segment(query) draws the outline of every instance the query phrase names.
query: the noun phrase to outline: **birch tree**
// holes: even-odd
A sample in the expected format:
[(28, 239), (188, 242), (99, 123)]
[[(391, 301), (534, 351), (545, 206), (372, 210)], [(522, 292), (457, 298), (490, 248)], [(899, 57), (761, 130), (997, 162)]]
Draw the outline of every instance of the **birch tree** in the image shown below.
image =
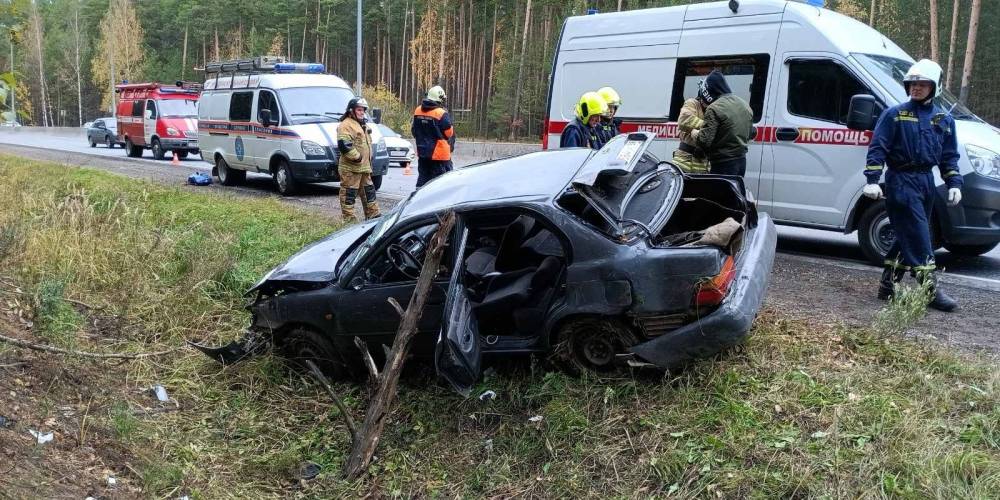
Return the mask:
[(92, 81), (103, 92), (102, 107), (111, 106), (114, 102), (113, 84), (122, 80), (137, 81), (141, 76), (140, 72), (144, 58), (143, 42), (143, 30), (131, 1), (127, 0), (111, 0), (109, 8), (100, 25), (100, 37), (92, 61)]
[(930, 0), (930, 42), (931, 46), (930, 51), (930, 59), (938, 63), (940, 61), (939, 56), (939, 44), (938, 21), (938, 5), (937, 0)]
[(47, 127), (52, 125), (49, 106), (43, 48), (44, 28), (41, 17), (38, 11), (36, 4), (32, 3), (24, 36), (26, 55), (26, 63), (32, 70), (36, 70), (38, 75), (37, 85), (40, 119), (42, 126)]

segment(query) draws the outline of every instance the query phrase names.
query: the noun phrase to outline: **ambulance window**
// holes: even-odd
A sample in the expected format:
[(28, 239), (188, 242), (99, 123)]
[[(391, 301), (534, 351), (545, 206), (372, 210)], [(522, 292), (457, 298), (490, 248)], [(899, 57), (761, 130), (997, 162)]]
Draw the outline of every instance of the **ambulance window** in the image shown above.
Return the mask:
[(789, 71), (787, 107), (789, 114), (846, 125), (849, 105), (852, 97), (858, 94), (871, 94), (871, 92), (850, 73), (837, 63), (830, 61), (801, 60), (789, 62)]
[(149, 117), (150, 119), (154, 119), (157, 117), (156, 108), (154, 103), (151, 99), (146, 101), (146, 106), (145, 108), (148, 113), (149, 111)]
[(138, 117), (143, 117), (144, 101), (140, 100), (135, 100), (137, 101), (133, 101), (132, 106), (131, 116)]
[(697, 95), (698, 81), (704, 80), (713, 70), (719, 69), (723, 74), (733, 93), (747, 102), (752, 109), (754, 123), (762, 118), (767, 76), (770, 57), (768, 54), (751, 54), (752, 55), (716, 56), (678, 59), (671, 101), (670, 120), (676, 120), (684, 101)]
[(261, 90), (258, 97), (258, 107), (257, 105), (258, 114), (257, 121), (261, 122), (260, 111), (266, 109), (271, 110), (272, 121), (279, 121), (280, 115), (275, 95), (271, 91)]
[(249, 122), (251, 119), (253, 98), (254, 92), (235, 92), (232, 94), (229, 111), (229, 120), (236, 122)]

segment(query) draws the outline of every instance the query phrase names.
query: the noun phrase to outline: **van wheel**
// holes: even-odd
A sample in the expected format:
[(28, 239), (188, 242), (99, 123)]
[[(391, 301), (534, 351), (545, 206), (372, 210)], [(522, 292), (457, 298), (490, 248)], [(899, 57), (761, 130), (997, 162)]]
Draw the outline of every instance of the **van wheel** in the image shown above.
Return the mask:
[(127, 156), (130, 157), (137, 158), (142, 156), (143, 147), (133, 145), (130, 139), (126, 141), (125, 145)]
[(378, 191), (382, 185), (383, 175), (379, 175), (377, 176), (372, 176), (372, 180), (375, 190)]
[(951, 253), (962, 256), (979, 256), (988, 253), (997, 247), (999, 243), (995, 242), (991, 243), (978, 245), (966, 245), (946, 244), (945, 247)]
[(628, 348), (638, 343), (639, 339), (629, 328), (615, 320), (603, 318), (583, 318), (569, 321), (560, 327), (552, 359), (566, 371), (575, 375), (587, 373), (602, 375), (614, 374), (621, 366), (617, 361), (617, 354), (626, 352)]
[(153, 155), (154, 159), (159, 160), (164, 160), (165, 156), (165, 152), (162, 147), (158, 139), (154, 138), (151, 143), (151, 148)]
[(234, 169), (230, 168), (225, 160), (220, 155), (216, 162), (216, 166), (217, 174), (222, 185), (231, 186), (238, 185), (244, 182), (246, 174), (246, 171)]
[(178, 157), (181, 159), (185, 159), (187, 158), (189, 154), (188, 151), (179, 151), (178, 153)]
[(281, 158), (278, 163), (274, 172), (273, 177), (278, 191), (281, 195), (286, 196), (293, 194), (297, 188), (297, 183), (292, 175), (291, 170), (287, 161)]
[(883, 265), (885, 257), (895, 239), (895, 234), (889, 220), (884, 201), (878, 201), (867, 208), (863, 213), (859, 221), (858, 232), (858, 240), (865, 258), (875, 265)]
[(324, 374), (334, 379), (346, 379), (350, 374), (350, 370), (336, 350), (333, 343), (327, 336), (308, 329), (296, 328), (286, 334), (279, 344), (280, 351), (295, 369), (309, 373), (309, 368), (305, 361), (312, 360)]

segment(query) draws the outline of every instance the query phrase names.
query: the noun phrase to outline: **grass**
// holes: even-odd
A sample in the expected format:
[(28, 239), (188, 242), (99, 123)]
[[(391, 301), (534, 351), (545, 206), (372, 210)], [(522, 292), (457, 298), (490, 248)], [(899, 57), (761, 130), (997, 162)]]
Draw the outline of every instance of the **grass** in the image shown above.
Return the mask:
[[(786, 319), (775, 311), (764, 311), (748, 343), (669, 377), (638, 373), (615, 379), (573, 378), (521, 360), (499, 363), (477, 388), (497, 391), (496, 400), (462, 399), (435, 380), (431, 366), (415, 364), (402, 380), (399, 403), (386, 428), (370, 476), (350, 483), (338, 476), (349, 444), (344, 424), (322, 390), (285, 369), (278, 358), (265, 357), (225, 370), (187, 349), (167, 358), (108, 365), (90, 385), (120, 390), (110, 399), (97, 399), (91, 412), (125, 451), (130, 472), (124, 476), (151, 497), (189, 495), (193, 498), (410, 496), (681, 497), (794, 497), (990, 498), (1000, 487), (1000, 376), (995, 363), (908, 341), (875, 329), (820, 325)], [(0, 235), (11, 234), (2, 248), (18, 249), (0, 259), (0, 273), (42, 296), (74, 298), (107, 308), (101, 313), (122, 317), (118, 327), (104, 331), (99, 347), (87, 336), (77, 336), (82, 347), (147, 352), (189, 340), (228, 341), (247, 323), (240, 293), (263, 273), (308, 242), (335, 229), (334, 223), (270, 200), (233, 198), (133, 181), (90, 171), (0, 156), (0, 213)], [(137, 416), (130, 410), (149, 403), (143, 389), (161, 382), (182, 407), (179, 411)], [(361, 416), (365, 396), (362, 387), (336, 385), (346, 404)], [(298, 482), (298, 468), (308, 460), (323, 467), (317, 480)], [(68, 360), (69, 368), (94, 361)]]

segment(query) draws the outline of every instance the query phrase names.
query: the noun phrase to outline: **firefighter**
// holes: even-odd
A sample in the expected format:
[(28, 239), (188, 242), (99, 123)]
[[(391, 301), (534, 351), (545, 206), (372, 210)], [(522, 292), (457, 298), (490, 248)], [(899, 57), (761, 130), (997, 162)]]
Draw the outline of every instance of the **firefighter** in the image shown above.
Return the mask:
[(419, 188), (434, 178), (451, 171), (453, 167), (451, 157), (455, 144), (456, 136), (447, 110), (443, 107), (447, 98), (444, 89), (438, 85), (429, 89), (424, 100), (414, 111), (411, 132), (417, 145), (418, 155), (418, 178), (415, 186)]
[(359, 96), (351, 99), (338, 127), (338, 149), (340, 153), (338, 168), (340, 179), (339, 199), (344, 222), (357, 222), (354, 208), (356, 200), (361, 193), (364, 215), (367, 220), (381, 215), (376, 201), (375, 188), (371, 179), (372, 169), (372, 143), (366, 123), (365, 114), (368, 108), (368, 102)]
[(709, 160), (711, 173), (741, 176), (745, 175), (747, 146), (753, 129), (753, 113), (748, 104), (741, 98), (733, 94), (721, 71), (713, 70), (699, 89), (699, 95), (707, 104), (704, 116), (704, 123), (695, 137), (695, 145), (703, 151)]
[(581, 97), (575, 109), (575, 119), (566, 126), (561, 135), (560, 148), (577, 147), (589, 147), (593, 149), (599, 149), (601, 145), (597, 133), (597, 127), (602, 115), (607, 113), (607, 103), (597, 92), (586, 92)]
[(673, 162), (684, 171), (690, 173), (707, 173), (709, 169), (708, 162), (703, 151), (697, 147), (695, 140), (704, 124), (704, 114), (707, 104), (704, 99), (702, 89), (705, 82), (699, 82), (699, 91), (697, 96), (685, 100), (678, 116), (678, 129), (680, 141), (678, 149), (673, 152)]
[(947, 186), (947, 205), (957, 206), (962, 198), (963, 177), (959, 173), (955, 121), (949, 113), (934, 103), (934, 98), (941, 94), (941, 68), (937, 63), (925, 59), (913, 64), (904, 77), (904, 86), (911, 100), (885, 110), (877, 122), (868, 151), (865, 172), (867, 183), (863, 190), (864, 195), (876, 200), (884, 196), (879, 181), (885, 165), (885, 205), (896, 238), (887, 254), (877, 296), (884, 301), (893, 296), (895, 285), (908, 271), (933, 294), (928, 306), (946, 312), (954, 311), (958, 304), (937, 286), (935, 263), (929, 223), (936, 190), (932, 168), (936, 165)]
[(599, 145), (598, 149), (619, 134), (621, 120), (616, 118), (616, 114), (621, 105), (621, 99), (618, 93), (611, 87), (606, 86), (598, 89), (597, 93), (604, 99), (608, 107), (608, 112), (602, 115), (598, 127), (598, 139)]

